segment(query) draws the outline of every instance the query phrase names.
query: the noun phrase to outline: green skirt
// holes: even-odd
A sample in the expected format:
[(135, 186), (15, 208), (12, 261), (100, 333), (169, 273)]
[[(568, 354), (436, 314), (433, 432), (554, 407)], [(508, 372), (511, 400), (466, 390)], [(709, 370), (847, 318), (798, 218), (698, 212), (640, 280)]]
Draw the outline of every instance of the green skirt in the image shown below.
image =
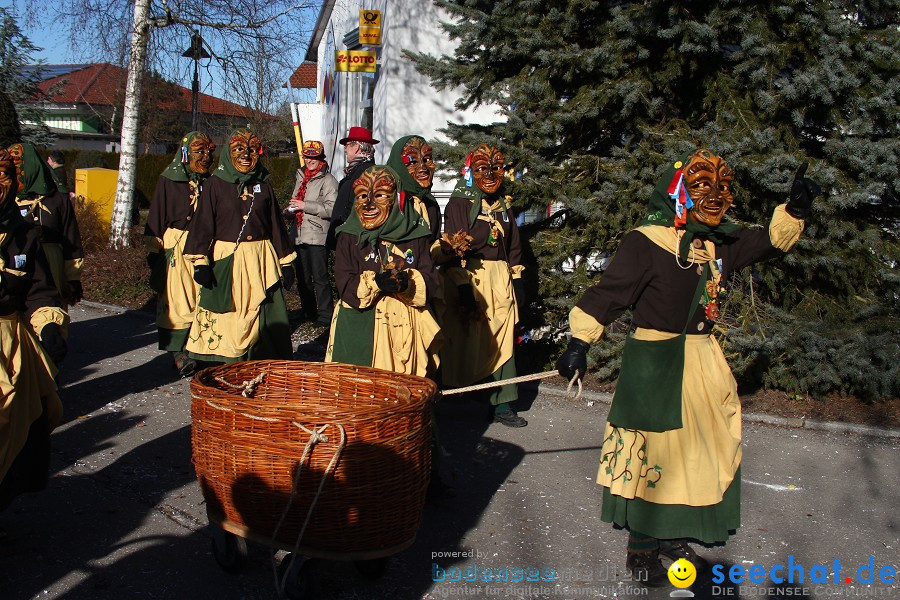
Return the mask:
[(722, 501), (716, 504), (707, 506), (693, 506), (673, 504), (656, 504), (639, 498), (629, 499), (611, 494), (608, 488), (604, 487), (601, 520), (631, 530), (659, 539), (675, 539), (688, 538), (697, 540), (705, 544), (724, 543), (734, 531), (740, 527), (740, 492), (741, 470), (738, 466), (734, 479), (723, 495)]

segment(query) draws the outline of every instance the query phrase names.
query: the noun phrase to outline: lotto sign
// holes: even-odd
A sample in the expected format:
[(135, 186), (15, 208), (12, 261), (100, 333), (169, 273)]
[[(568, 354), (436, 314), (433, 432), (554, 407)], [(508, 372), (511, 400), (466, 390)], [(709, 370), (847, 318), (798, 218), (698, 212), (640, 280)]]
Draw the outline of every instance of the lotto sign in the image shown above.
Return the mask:
[(376, 72), (376, 52), (371, 51), (338, 50), (336, 53), (336, 70), (346, 72)]

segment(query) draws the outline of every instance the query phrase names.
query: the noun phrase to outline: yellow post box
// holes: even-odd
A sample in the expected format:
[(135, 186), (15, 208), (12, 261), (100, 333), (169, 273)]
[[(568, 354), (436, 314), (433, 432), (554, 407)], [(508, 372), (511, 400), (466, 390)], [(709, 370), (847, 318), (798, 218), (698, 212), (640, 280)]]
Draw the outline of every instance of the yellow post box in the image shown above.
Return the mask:
[(109, 235), (110, 224), (115, 200), (118, 170), (102, 168), (82, 168), (75, 170), (75, 187), (76, 201), (82, 201), (89, 205), (95, 206), (104, 230), (104, 235)]

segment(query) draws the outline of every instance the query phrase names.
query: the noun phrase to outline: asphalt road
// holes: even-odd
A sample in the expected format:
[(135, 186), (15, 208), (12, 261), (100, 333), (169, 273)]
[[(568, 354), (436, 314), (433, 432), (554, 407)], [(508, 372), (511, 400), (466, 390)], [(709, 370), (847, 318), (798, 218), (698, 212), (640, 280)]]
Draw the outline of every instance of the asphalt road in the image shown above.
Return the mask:
[[(213, 559), (204, 505), (191, 465), (188, 381), (178, 380), (167, 356), (157, 351), (155, 329), (145, 316), (77, 307), (72, 312), (70, 352), (60, 374), (67, 420), (53, 435), (52, 477), (47, 490), (18, 498), (0, 517), (0, 599), (269, 599), (277, 597), (270, 549), (251, 544), (248, 564), (237, 574), (225, 574)], [(647, 592), (626, 579), (623, 566), (626, 535), (599, 520), (600, 489), (592, 482), (597, 469), (599, 438), (608, 405), (581, 400), (573, 402), (531, 390), (523, 391), (529, 427), (517, 430), (487, 423), (483, 406), (467, 401), (444, 402), (437, 408), (445, 452), (442, 468), (457, 497), (428, 507), (415, 545), (390, 559), (384, 578), (364, 579), (348, 561), (319, 561), (311, 571), (315, 599), (517, 598), (669, 598), (675, 587)], [(877, 579), (900, 563), (900, 440), (745, 424), (741, 528), (726, 546), (699, 550), (711, 562), (722, 565), (725, 581), (717, 586), (706, 573), (690, 589), (698, 598), (830, 598), (859, 597), (900, 598), (900, 584), (885, 585)], [(483, 582), (484, 569), (538, 569), (538, 582)], [(737, 572), (759, 566), (768, 574), (760, 583), (731, 584), (726, 577), (734, 564)], [(774, 565), (793, 562), (794, 583), (775, 584), (768, 576)], [(307, 344), (299, 355), (313, 357), (320, 348)], [(870, 556), (876, 579), (867, 586)], [(475, 582), (461, 579), (478, 568)], [(552, 568), (554, 581), (539, 580)], [(812, 581), (827, 572), (827, 584)], [(842, 570), (834, 583), (835, 559)]]

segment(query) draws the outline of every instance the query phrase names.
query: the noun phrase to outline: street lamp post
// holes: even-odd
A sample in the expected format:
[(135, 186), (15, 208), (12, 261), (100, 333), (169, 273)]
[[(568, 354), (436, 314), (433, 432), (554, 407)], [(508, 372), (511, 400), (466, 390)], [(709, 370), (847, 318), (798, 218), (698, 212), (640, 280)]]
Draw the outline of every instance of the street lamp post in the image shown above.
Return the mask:
[(211, 58), (203, 46), (203, 41), (198, 30), (195, 30), (191, 37), (191, 45), (181, 56), (191, 58), (194, 62), (194, 69), (192, 87), (192, 107), (191, 130), (195, 132), (198, 128), (199, 98), (199, 60), (202, 58)]

